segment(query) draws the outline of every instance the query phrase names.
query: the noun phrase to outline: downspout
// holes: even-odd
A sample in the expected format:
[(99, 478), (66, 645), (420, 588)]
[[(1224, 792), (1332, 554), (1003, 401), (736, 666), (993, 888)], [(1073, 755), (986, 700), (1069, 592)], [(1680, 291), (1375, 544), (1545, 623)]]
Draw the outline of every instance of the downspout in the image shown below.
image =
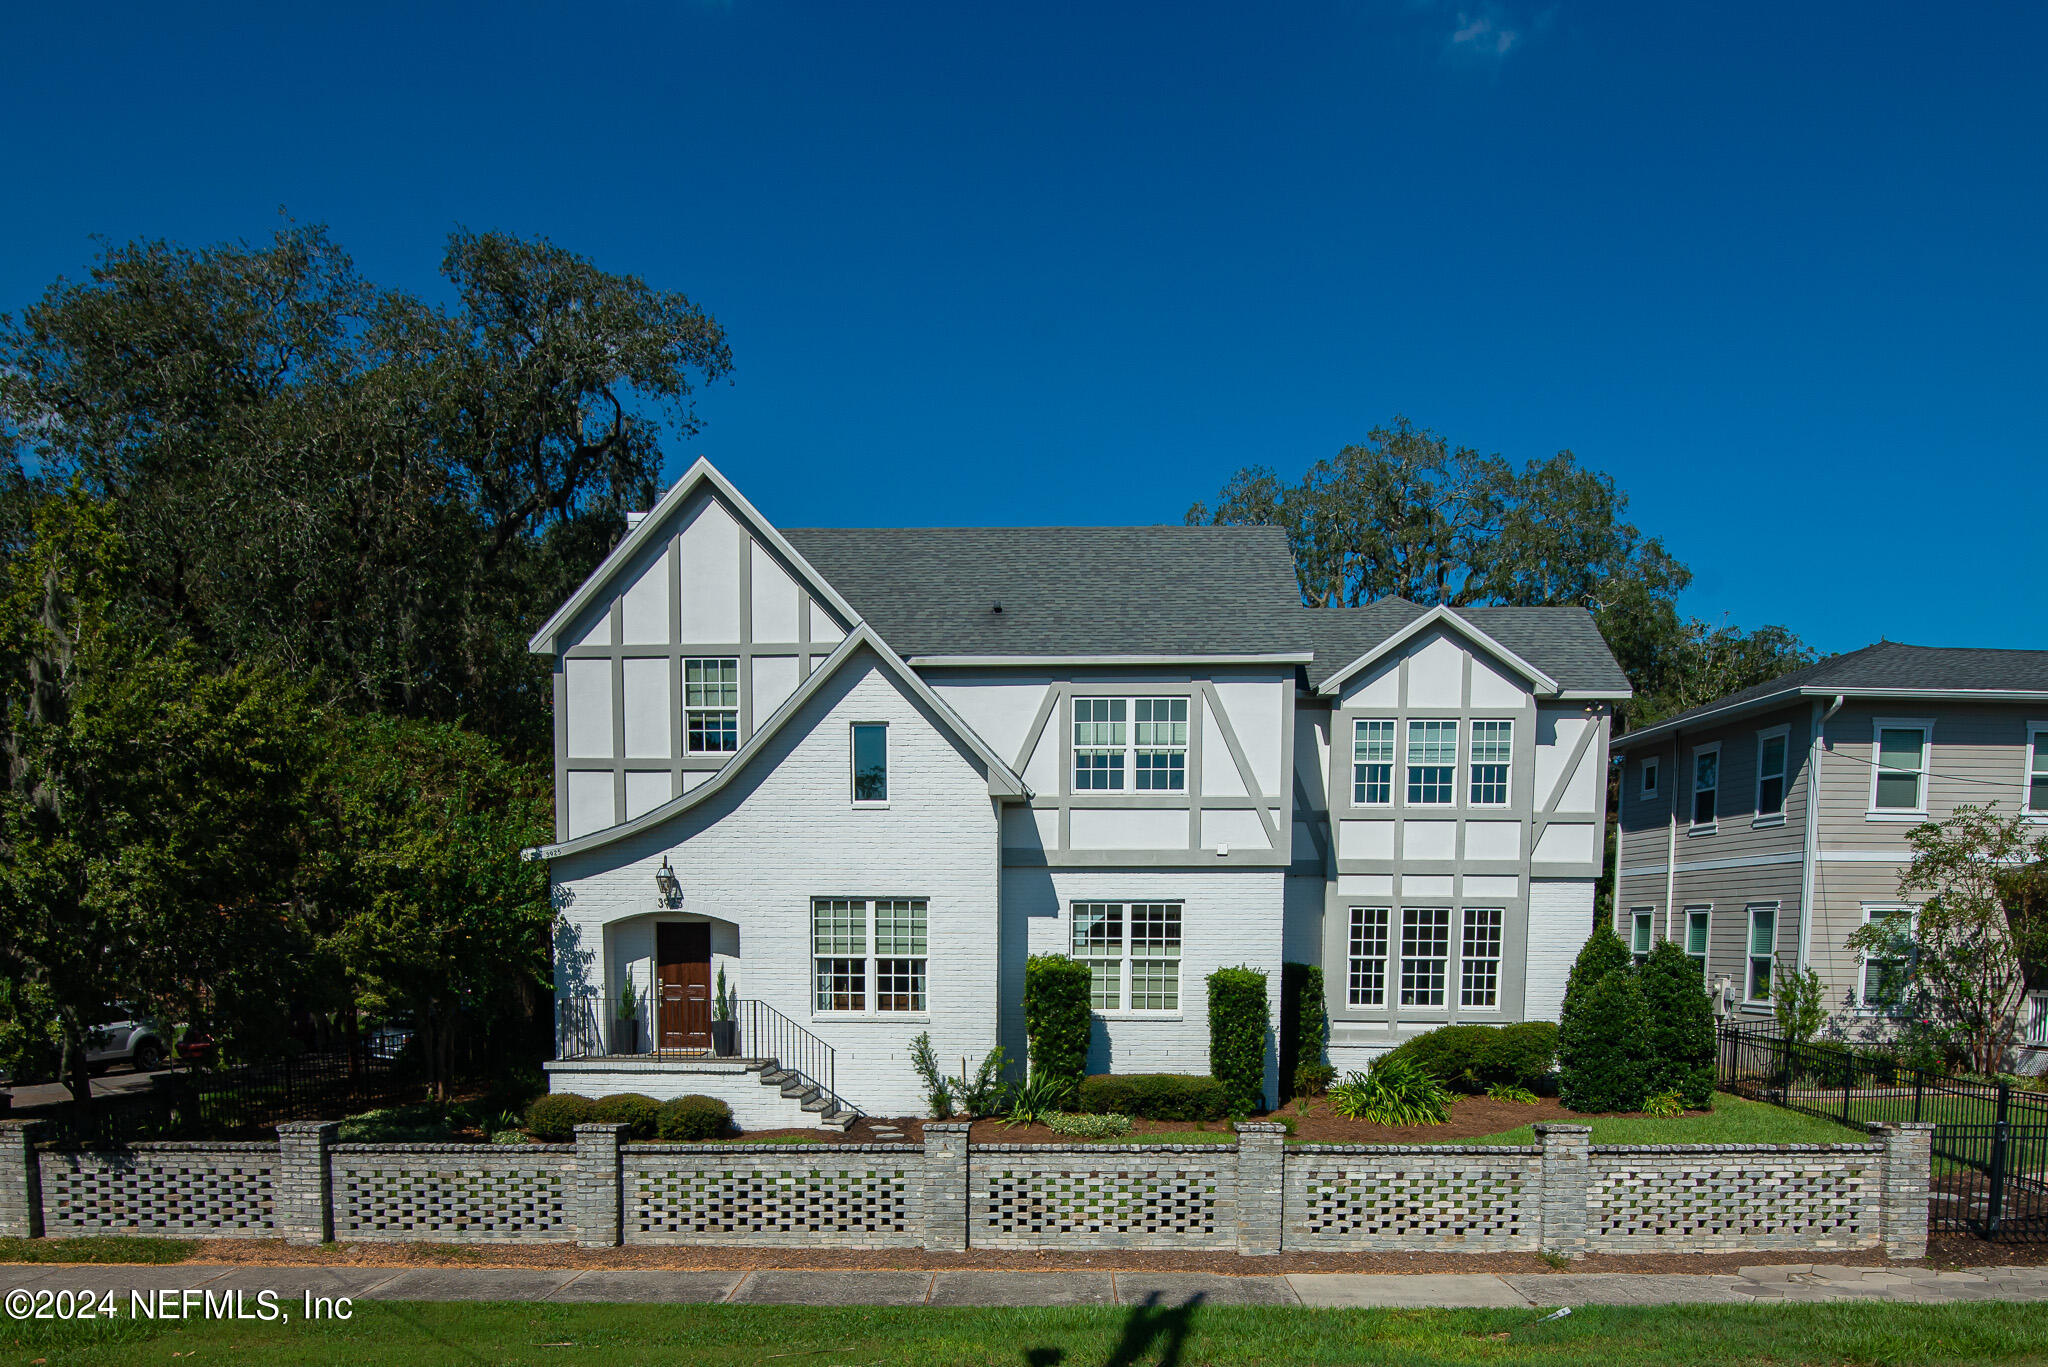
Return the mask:
[(1673, 731), (1673, 762), (1670, 786), (1670, 812), (1667, 836), (1667, 880), (1665, 901), (1668, 939), (1675, 896), (1675, 877), (1677, 822), (1680, 791), (1682, 749), (1681, 732)]
[(1845, 704), (1845, 695), (1836, 695), (1823, 713), (1819, 699), (1811, 705), (1811, 729), (1802, 853), (1802, 878), (1800, 920), (1796, 961), (1798, 970), (1804, 972), (1809, 966), (1813, 903), (1817, 879), (1817, 850), (1820, 798), (1821, 759), (1825, 751), (1824, 730), (1826, 724)]

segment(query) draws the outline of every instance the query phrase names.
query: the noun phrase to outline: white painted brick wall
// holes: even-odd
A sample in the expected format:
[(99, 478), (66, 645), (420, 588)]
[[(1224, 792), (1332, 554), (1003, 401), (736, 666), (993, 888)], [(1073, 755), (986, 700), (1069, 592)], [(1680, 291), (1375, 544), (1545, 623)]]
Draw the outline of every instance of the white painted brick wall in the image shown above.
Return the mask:
[[(654, 873), (668, 857), (685, 894), (674, 915), (714, 917), (737, 928), (738, 966), (728, 977), (737, 996), (762, 1000), (836, 1047), (839, 1094), (872, 1116), (921, 1115), (923, 1095), (906, 1058), (910, 1039), (927, 1029), (950, 1071), (964, 1054), (971, 1068), (996, 1041), (998, 823), (979, 764), (947, 736), (871, 655), (849, 661), (724, 791), (654, 829), (554, 862), (555, 891), (562, 922), (557, 938), (557, 992), (571, 996), (586, 981), (602, 993), (605, 1015), (617, 988), (605, 981), (609, 930), (660, 911)], [(810, 901), (815, 896), (928, 898), (928, 1016), (859, 1019), (813, 1014), (811, 989)], [(856, 720), (890, 723), (890, 804), (886, 810), (854, 810), (849, 793), (849, 725)]]
[(1560, 1014), (1563, 995), (1571, 968), (1591, 933), (1594, 902), (1594, 883), (1589, 880), (1533, 880), (1530, 887), (1528, 949), (1525, 968), (1525, 998), (1524, 1019), (1557, 1021)]

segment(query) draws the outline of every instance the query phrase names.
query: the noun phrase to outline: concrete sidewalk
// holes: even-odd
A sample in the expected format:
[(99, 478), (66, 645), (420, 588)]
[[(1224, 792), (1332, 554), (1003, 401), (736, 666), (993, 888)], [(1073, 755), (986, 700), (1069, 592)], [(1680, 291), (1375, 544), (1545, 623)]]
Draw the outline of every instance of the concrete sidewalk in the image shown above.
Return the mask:
[(1180, 1304), (1199, 1298), (1205, 1303), (1323, 1307), (1468, 1307), (1545, 1308), (1582, 1305), (1833, 1301), (1867, 1299), (1907, 1303), (1978, 1301), (2048, 1301), (2048, 1267), (2014, 1267), (1953, 1271), (1795, 1264), (1750, 1266), (1733, 1275), (1641, 1274), (1309, 1274), (1226, 1276), (1212, 1273), (952, 1271), (710, 1271), (246, 1266), (0, 1265), (0, 1293), (13, 1288), (113, 1290), (124, 1302), (129, 1289), (270, 1289), (291, 1300), (309, 1289), (316, 1295), (382, 1300), (485, 1300), (735, 1304), (1013, 1306)]

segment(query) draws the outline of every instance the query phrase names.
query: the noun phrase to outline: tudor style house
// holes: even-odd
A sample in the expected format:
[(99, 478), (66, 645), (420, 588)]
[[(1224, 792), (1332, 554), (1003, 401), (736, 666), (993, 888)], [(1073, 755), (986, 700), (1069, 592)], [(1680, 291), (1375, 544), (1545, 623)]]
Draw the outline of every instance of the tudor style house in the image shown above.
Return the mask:
[(557, 907), (558, 1058), (548, 1065), (555, 1091), (719, 1094), (749, 1129), (922, 1113), (910, 1045), (926, 1033), (948, 1071), (973, 1067), (995, 1045), (1024, 1062), (1024, 962), (1043, 951), (1082, 958), (1094, 971), (1091, 1071), (1208, 1071), (1207, 974), (1240, 963), (1268, 974), (1276, 1023), (1283, 961), (1323, 966), (1337, 1066), (1356, 1067), (1413, 1033), (1448, 1022), (1555, 1019), (1569, 965), (1591, 928), (1602, 853), (1610, 711), (1628, 687), (1585, 613), (1576, 609), (1427, 609), (1399, 600), (1329, 611), (1301, 606), (1285, 533), (1269, 528), (776, 529), (702, 460), (647, 513), (530, 642), (554, 664), (557, 840), (543, 850)]
[[(1913, 914), (1913, 899), (1900, 895), (1900, 874), (1912, 857), (1904, 835), (1917, 824), (1945, 819), (1964, 804), (2048, 817), (2048, 651), (1930, 648), (1883, 642), (1793, 672), (1621, 737), (1614, 746), (1623, 763), (1616, 870), (1616, 929), (1640, 956), (1658, 939), (1676, 939), (1697, 960), (1721, 1010), (1735, 1018), (1769, 1018), (1780, 972), (1811, 967), (1825, 982), (1829, 1006), (1840, 1017), (1874, 1018), (1884, 997), (1883, 978), (1901, 966), (1866, 958), (1847, 946), (1849, 936), (1872, 919)], [(2033, 1033), (2043, 1045), (2043, 1001), (2028, 1003)]]

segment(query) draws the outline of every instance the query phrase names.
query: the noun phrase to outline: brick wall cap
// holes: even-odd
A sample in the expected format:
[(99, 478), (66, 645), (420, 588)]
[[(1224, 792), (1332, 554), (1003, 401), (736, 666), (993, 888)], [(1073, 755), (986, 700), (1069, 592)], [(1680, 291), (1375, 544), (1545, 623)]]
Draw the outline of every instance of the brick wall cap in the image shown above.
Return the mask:
[(294, 1134), (314, 1134), (323, 1131), (331, 1132), (338, 1130), (340, 1122), (332, 1120), (298, 1120), (282, 1122), (276, 1127), (281, 1136), (288, 1132)]
[(337, 1154), (388, 1154), (392, 1155), (449, 1154), (484, 1157), (495, 1156), (518, 1159), (530, 1156), (573, 1156), (576, 1150), (574, 1144), (532, 1144), (510, 1145), (443, 1142), (409, 1142), (405, 1143), (355, 1143), (330, 1145), (330, 1152)]
[(716, 1155), (737, 1159), (760, 1155), (805, 1155), (822, 1158), (851, 1153), (861, 1154), (915, 1155), (924, 1153), (921, 1145), (906, 1143), (820, 1144), (769, 1144), (671, 1141), (636, 1143), (621, 1146), (621, 1154), (639, 1156)]
[(1033, 1154), (1063, 1159), (1092, 1154), (1165, 1154), (1206, 1153), (1235, 1155), (1239, 1150), (1236, 1144), (1143, 1145), (1135, 1144), (1093, 1144), (1077, 1145), (1021, 1144), (984, 1144), (972, 1146), (971, 1153)]
[(1667, 1154), (1680, 1157), (1697, 1155), (1726, 1154), (1766, 1156), (1876, 1154), (1884, 1151), (1885, 1145), (1866, 1143), (1842, 1143), (1838, 1144), (1717, 1144), (1689, 1145), (1607, 1145), (1591, 1146), (1594, 1155), (1645, 1154)]
[(1286, 1133), (1286, 1126), (1277, 1122), (1251, 1121), (1234, 1122), (1233, 1127), (1236, 1132), (1242, 1134), (1261, 1134)]
[(1591, 1131), (1590, 1125), (1570, 1123), (1547, 1122), (1535, 1124), (1532, 1128), (1538, 1136), (1551, 1135), (1567, 1136), (1576, 1135), (1589, 1135)]
[(593, 1137), (622, 1136), (630, 1130), (631, 1126), (624, 1123), (597, 1122), (575, 1124), (573, 1131), (576, 1135)]
[(1312, 1157), (1333, 1154), (1344, 1155), (1433, 1156), (1471, 1156), (1538, 1157), (1542, 1152), (1540, 1146), (1427, 1145), (1377, 1145), (1328, 1143), (1312, 1141), (1287, 1148), (1289, 1157)]
[(1876, 1121), (1867, 1123), (1869, 1130), (1875, 1134), (1884, 1134), (1887, 1130), (1910, 1131), (1932, 1131), (1936, 1126), (1936, 1122), (1924, 1121)]
[(972, 1122), (948, 1121), (929, 1121), (924, 1124), (923, 1128), (925, 1132), (964, 1133), (970, 1130)]

